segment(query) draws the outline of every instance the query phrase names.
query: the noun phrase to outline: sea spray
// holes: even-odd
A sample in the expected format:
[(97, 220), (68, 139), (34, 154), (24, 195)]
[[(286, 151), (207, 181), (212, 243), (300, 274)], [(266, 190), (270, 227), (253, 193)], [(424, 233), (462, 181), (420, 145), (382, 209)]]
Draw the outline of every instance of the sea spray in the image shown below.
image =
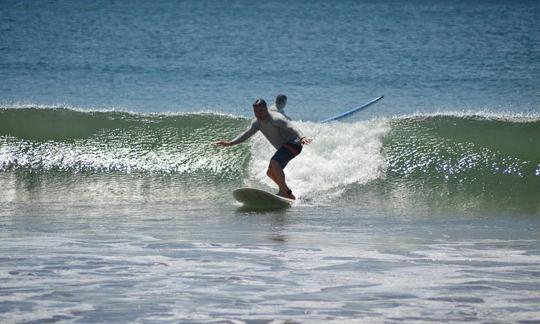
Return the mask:
[[(383, 139), (390, 129), (389, 120), (379, 119), (352, 123), (337, 123), (323, 124), (308, 122), (302, 122), (296, 123), (306, 137), (313, 139), (313, 144), (304, 146), (302, 153), (290, 162), (286, 170), (286, 175), (289, 185), (302, 197), (325, 197), (336, 197), (350, 184), (365, 184), (378, 178), (384, 177), (385, 166), (383, 154)], [(251, 144), (252, 156), (252, 162), (250, 166), (250, 176), (262, 183), (271, 184), (266, 175), (266, 171), (269, 161), (275, 150), (262, 136), (258, 136)]]

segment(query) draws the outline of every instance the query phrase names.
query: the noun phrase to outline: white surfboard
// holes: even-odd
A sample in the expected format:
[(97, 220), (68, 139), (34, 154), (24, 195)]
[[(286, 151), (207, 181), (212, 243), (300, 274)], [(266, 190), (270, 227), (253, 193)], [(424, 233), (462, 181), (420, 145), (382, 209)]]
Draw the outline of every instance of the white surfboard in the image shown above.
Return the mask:
[(382, 95), (378, 97), (373, 99), (366, 103), (358, 107), (356, 107), (345, 112), (339, 114), (335, 116), (322, 120), (321, 123), (326, 123), (334, 121), (340, 120), (353, 114), (375, 103), (384, 97), (384, 95)]
[(249, 207), (272, 208), (286, 208), (291, 206), (295, 201), (295, 200), (290, 199), (283, 197), (267, 192), (263, 190), (251, 188), (241, 188), (233, 191), (233, 195), (236, 200), (240, 202), (245, 206)]

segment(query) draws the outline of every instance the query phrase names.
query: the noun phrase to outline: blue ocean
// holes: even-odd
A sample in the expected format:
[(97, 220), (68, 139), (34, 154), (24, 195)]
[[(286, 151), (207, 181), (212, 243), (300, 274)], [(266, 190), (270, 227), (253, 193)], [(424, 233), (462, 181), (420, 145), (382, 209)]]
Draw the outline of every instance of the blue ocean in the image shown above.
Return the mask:
[[(24, 1), (0, 0), (0, 323), (385, 323), (540, 323), (540, 1), (402, 1), (243, 1)], [(233, 199), (232, 190), (247, 187), (278, 191), (265, 172), (274, 149), (260, 133), (241, 145), (225, 148), (214, 145), (217, 140), (231, 140), (248, 127), (253, 117), (252, 103), (259, 97), (271, 104), (279, 93), (289, 97), (285, 110), (294, 125), (313, 141), (285, 169), (287, 181), (298, 199), (290, 208), (275, 210), (245, 208)], [(351, 116), (332, 123), (319, 122), (383, 95), (383, 99)]]

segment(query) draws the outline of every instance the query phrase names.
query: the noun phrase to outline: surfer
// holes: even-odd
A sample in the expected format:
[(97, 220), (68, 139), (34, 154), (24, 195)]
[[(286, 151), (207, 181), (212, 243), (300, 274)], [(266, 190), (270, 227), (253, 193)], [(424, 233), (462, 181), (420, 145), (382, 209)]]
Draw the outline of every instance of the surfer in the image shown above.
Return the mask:
[(257, 99), (253, 105), (253, 109), (255, 117), (252, 121), (248, 129), (231, 141), (220, 140), (214, 144), (225, 147), (242, 143), (252, 136), (259, 130), (277, 150), (271, 159), (267, 172), (267, 176), (271, 178), (279, 187), (278, 195), (291, 199), (296, 199), (291, 190), (287, 185), (285, 179), (284, 169), (290, 160), (296, 157), (302, 150), (302, 146), (309, 144), (313, 141), (303, 136), (301, 132), (279, 113), (268, 109), (266, 102), (262, 99)]
[(285, 114), (284, 109), (287, 103), (287, 99), (286, 95), (280, 94), (276, 96), (275, 103), (268, 109), (271, 110), (276, 111), (282, 114), (286, 119), (290, 121), (292, 119)]

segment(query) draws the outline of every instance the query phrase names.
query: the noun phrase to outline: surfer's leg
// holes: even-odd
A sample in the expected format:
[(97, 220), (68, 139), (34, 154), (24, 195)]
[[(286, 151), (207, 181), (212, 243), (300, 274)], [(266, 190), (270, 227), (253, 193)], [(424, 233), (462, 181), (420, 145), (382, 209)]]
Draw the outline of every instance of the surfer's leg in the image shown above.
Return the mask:
[(267, 173), (266, 173), (269, 178), (274, 181), (274, 183), (278, 184), (272, 169), (270, 165), (269, 166), (267, 170)]
[(279, 191), (278, 195), (289, 198), (292, 194), (291, 190), (287, 185), (285, 179), (285, 175), (283, 169), (279, 163), (279, 162), (275, 160), (271, 160), (269, 168), (266, 174), (279, 186)]
[(266, 173), (269, 178), (279, 187), (279, 183), (278, 180), (274, 174), (273, 170), (271, 165), (270, 164), (267, 170), (267, 173)]
[(268, 169), (267, 174), (279, 187), (279, 191), (278, 195), (292, 199), (296, 199), (287, 185), (285, 179), (284, 169), (290, 161), (300, 153), (302, 149), (302, 147), (298, 145), (290, 143), (286, 143), (286, 144), (276, 151), (270, 162)]

